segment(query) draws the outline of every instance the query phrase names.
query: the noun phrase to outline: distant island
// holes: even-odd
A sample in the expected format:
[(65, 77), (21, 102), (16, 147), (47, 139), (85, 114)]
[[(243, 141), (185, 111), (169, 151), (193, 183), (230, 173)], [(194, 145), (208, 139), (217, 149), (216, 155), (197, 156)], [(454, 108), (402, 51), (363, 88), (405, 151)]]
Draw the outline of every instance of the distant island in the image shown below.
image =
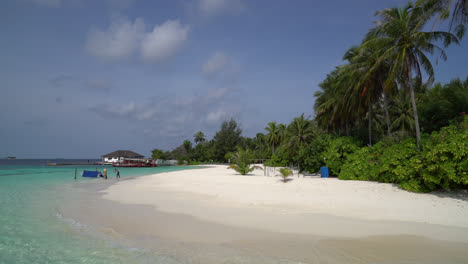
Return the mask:
[(16, 157), (6, 157), (3, 159), (11, 160), (16, 159)]

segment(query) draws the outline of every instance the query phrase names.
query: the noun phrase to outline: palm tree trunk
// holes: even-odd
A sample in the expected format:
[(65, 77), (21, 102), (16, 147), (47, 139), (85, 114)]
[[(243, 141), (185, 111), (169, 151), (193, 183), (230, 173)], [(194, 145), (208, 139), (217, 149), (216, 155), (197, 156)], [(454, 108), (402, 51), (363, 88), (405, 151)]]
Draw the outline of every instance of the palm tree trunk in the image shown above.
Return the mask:
[(348, 119), (346, 119), (346, 135), (349, 136), (350, 136), (349, 125)]
[(388, 97), (384, 92), (384, 107), (386, 119), (387, 129), (387, 133), (389, 137), (391, 133), (390, 128), (389, 112), (388, 109)]
[(410, 78), (409, 86), (412, 105), (414, 117), (415, 126), (416, 134), (417, 145), (418, 149), (422, 149), (420, 147), (420, 131), (418, 115), (417, 108), (415, 100), (414, 89), (412, 80)]
[(372, 109), (370, 102), (369, 104), (369, 126), (368, 124), (369, 128), (369, 146), (372, 146), (372, 111), (371, 107)]
[(275, 150), (275, 146), (276, 145), (272, 144), (272, 156), (274, 154)]

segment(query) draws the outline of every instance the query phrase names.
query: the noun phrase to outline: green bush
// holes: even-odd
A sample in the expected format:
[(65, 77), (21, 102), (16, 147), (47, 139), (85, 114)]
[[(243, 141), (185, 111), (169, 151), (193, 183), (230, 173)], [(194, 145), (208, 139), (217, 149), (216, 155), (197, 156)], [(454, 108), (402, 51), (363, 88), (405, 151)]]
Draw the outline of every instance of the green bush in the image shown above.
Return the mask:
[(320, 167), (325, 166), (325, 161), (323, 156), (323, 152), (327, 149), (331, 139), (330, 135), (322, 134), (315, 137), (309, 144), (302, 146), (299, 150), (297, 157), (299, 167), (302, 171), (315, 172), (319, 171)]
[(375, 155), (375, 146), (373, 147), (363, 147), (347, 157), (347, 161), (343, 165), (341, 171), (339, 175), (339, 179), (344, 180), (362, 180), (367, 181), (372, 180), (372, 172), (376, 166), (376, 160), (371, 157)]
[(343, 165), (346, 161), (348, 156), (353, 153), (359, 149), (358, 142), (354, 139), (350, 137), (338, 137), (331, 140), (330, 141), (326, 150), (321, 154), (324, 159), (324, 163), (329, 169), (332, 175), (339, 175)]
[(203, 163), (201, 161), (191, 160), (189, 163), (189, 165), (200, 165)]
[(431, 136), (424, 136), (422, 140), (423, 151), (418, 151), (414, 139), (410, 138), (400, 142), (382, 141), (371, 147), (365, 147), (348, 156), (340, 171), (339, 178), (345, 180), (368, 180), (389, 183), (397, 183), (401, 189), (416, 192), (427, 192), (438, 189), (468, 188), (468, 132), (466, 128), (467, 118), (465, 124), (459, 127), (453, 126), (445, 127), (439, 132), (433, 132)]
[(288, 151), (286, 147), (282, 145), (283, 146), (278, 147), (275, 152), (272, 156), (271, 159), (266, 161), (265, 164), (266, 166), (275, 167), (283, 167), (288, 165), (292, 160), (290, 157), (291, 156)]
[(463, 128), (459, 129), (453, 125), (448, 127), (442, 128), (440, 132), (434, 132), (424, 147), (424, 165), (425, 169), (422, 175), (425, 183), (432, 185), (439, 186), (445, 189), (459, 188), (464, 185), (468, 186), (468, 130)]

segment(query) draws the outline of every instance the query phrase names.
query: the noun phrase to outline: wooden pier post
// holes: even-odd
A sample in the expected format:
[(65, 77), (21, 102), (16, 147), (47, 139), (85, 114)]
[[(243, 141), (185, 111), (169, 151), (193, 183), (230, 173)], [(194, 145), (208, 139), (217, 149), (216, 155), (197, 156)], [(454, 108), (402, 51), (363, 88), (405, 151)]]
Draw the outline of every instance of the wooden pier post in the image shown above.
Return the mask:
[(74, 178), (76, 181), (77, 172), (77, 168), (75, 168), (75, 174)]

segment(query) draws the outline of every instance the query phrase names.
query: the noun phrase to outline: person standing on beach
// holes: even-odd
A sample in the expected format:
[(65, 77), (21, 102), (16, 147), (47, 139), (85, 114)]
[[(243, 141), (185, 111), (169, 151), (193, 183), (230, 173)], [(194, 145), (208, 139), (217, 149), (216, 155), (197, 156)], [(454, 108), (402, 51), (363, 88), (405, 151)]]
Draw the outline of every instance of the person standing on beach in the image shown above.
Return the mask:
[(107, 169), (105, 168), (104, 167), (103, 172), (104, 179), (107, 179)]
[(118, 173), (116, 174), (116, 178), (120, 178), (120, 174), (119, 170), (115, 169), (114, 168), (114, 172)]

